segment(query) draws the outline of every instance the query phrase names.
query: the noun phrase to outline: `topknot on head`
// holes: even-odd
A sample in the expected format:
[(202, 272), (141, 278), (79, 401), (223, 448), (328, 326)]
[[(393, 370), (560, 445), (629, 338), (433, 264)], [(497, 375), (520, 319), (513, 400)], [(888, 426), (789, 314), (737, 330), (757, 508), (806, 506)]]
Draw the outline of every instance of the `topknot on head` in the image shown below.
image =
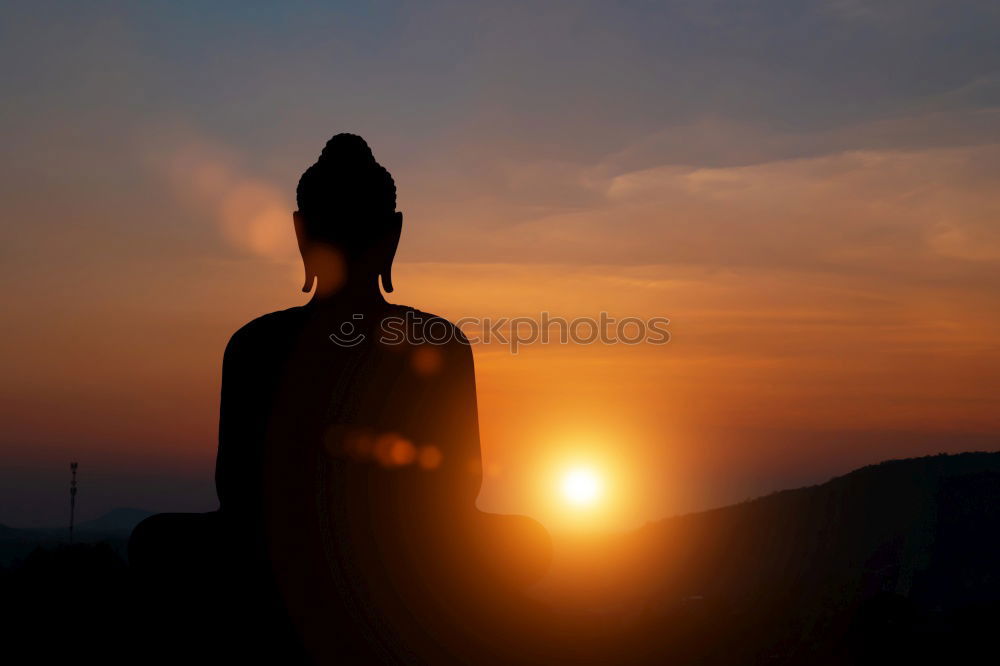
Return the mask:
[(349, 133), (341, 133), (334, 136), (326, 143), (317, 162), (320, 165), (342, 164), (347, 165), (376, 165), (377, 163), (369, 146), (363, 138), (357, 135)]
[(299, 181), (296, 195), (299, 211), (305, 215), (315, 236), (335, 240), (342, 237), (359, 237), (365, 235), (367, 221), (395, 211), (396, 201), (395, 184), (389, 172), (376, 161), (368, 144), (358, 135), (342, 133), (334, 136), (326, 144), (317, 162), (306, 170)]

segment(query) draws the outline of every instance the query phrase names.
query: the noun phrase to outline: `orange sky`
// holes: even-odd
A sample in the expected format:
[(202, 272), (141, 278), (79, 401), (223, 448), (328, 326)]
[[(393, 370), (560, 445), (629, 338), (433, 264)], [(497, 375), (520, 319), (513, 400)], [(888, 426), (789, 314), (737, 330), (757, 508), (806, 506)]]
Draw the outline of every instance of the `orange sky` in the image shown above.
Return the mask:
[[(613, 218), (661, 217), (664, 226), (646, 243), (688, 243), (696, 251), (750, 259), (744, 265), (551, 263), (413, 262), (406, 257), (427, 225), (420, 218), (407, 220), (393, 299), (453, 318), (539, 315), (669, 317), (672, 339), (668, 345), (533, 345), (514, 355), (501, 344), (475, 349), (487, 477), (481, 507), (537, 515), (557, 524), (555, 456), (571, 457), (577, 448), (614, 467), (608, 497), (617, 503), (610, 524), (633, 524), (674, 512), (745, 497), (788, 483), (815, 481), (877, 459), (968, 448), (969, 442), (952, 434), (997, 433), (1000, 419), (994, 385), (1000, 369), (992, 248), (969, 238), (967, 230), (996, 210), (986, 183), (975, 179), (970, 163), (996, 159), (1000, 148), (988, 147), (958, 151), (846, 154), (736, 169), (644, 171), (593, 185), (604, 199), (592, 208), (572, 212), (574, 227), (599, 229)], [(225, 251), (191, 257), (182, 268), (129, 266), (127, 254), (73, 278), (41, 267), (38, 288), (59, 304), (42, 310), (30, 291), (11, 303), (4, 372), (6, 432), (27, 444), (11, 456), (53, 462), (76, 456), (97, 467), (165, 465), (167, 469), (207, 479), (212, 465), (220, 356), (228, 334), (255, 314), (302, 302), (286, 206), (255, 222), (250, 195), (244, 227), (225, 218), (227, 206), (191, 196), (192, 215), (205, 205)], [(510, 233), (512, 245), (557, 234), (561, 219), (525, 223)], [(725, 216), (740, 219), (729, 234), (717, 237), (706, 230)], [(239, 197), (260, 189), (237, 183), (215, 197)], [(929, 192), (915, 189), (923, 172), (936, 174)], [(401, 209), (413, 198), (400, 175)], [(944, 223), (942, 210), (964, 212)], [(834, 441), (812, 433), (842, 432)], [(601, 242), (580, 234), (577, 243)]]
[[(884, 458), (997, 447), (1000, 430), (1000, 309), (1000, 203), (994, 191), (1000, 169), (996, 77), (975, 71), (922, 92), (882, 87), (865, 114), (831, 100), (804, 101), (794, 124), (778, 119), (788, 107), (742, 109), (726, 100), (810, 91), (809, 84), (761, 59), (758, 70), (692, 59), (689, 71), (714, 71), (734, 87), (701, 95), (695, 85), (684, 100), (633, 99), (616, 107), (598, 92), (622, 83), (590, 61), (594, 79), (565, 80), (564, 100), (515, 75), (536, 61), (502, 63), (488, 38), (473, 63), (481, 87), (457, 101), (446, 94), (470, 85), (462, 72), (412, 70), (435, 94), (418, 110), (394, 112), (388, 87), (366, 108), (363, 94), (307, 112), (282, 96), (291, 67), (256, 74), (249, 112), (204, 88), (184, 93), (187, 106), (131, 110), (125, 103), (143, 80), (167, 89), (181, 81), (136, 18), (94, 23), (96, 35), (38, 57), (36, 84), (23, 83), (5, 119), (15, 152), (5, 159), (2, 284), (5, 301), (0, 367), (2, 523), (27, 524), (61, 521), (66, 462), (80, 459), (84, 515), (123, 505), (185, 510), (214, 508), (211, 485), (221, 354), (229, 334), (253, 316), (303, 302), (290, 219), (295, 181), (331, 133), (361, 132), (396, 179), (405, 223), (392, 300), (449, 317), (539, 315), (668, 317), (673, 340), (665, 346), (531, 346), (514, 356), (498, 345), (475, 348), (487, 476), (479, 505), (488, 510), (528, 513), (560, 527), (554, 468), (581, 450), (610, 470), (605, 525), (621, 526), (823, 479)], [(87, 84), (38, 85), (76, 57), (87, 66)], [(208, 62), (200, 87), (250, 69), (226, 60)], [(58, 27), (25, 18), (26, 34), (63, 43)], [(519, 101), (551, 99), (574, 110), (550, 116)], [(624, 42), (607, 36), (603, 49), (631, 59)], [(762, 86), (753, 94), (738, 91), (745, 74)], [(831, 85), (853, 85), (863, 97), (868, 81), (843, 82), (830, 73)], [(561, 66), (535, 54), (553, 82)], [(648, 58), (628, 76), (655, 76)], [(331, 65), (297, 73), (321, 78)], [(908, 71), (886, 59), (884, 71)]]

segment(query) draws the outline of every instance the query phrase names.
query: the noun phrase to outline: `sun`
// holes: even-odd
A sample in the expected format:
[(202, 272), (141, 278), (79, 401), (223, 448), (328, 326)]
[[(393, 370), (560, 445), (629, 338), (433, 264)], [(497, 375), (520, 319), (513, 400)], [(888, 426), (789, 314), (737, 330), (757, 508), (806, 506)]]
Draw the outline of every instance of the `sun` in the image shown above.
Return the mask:
[(563, 475), (561, 485), (562, 494), (566, 501), (575, 506), (580, 507), (592, 506), (599, 500), (603, 492), (603, 485), (601, 477), (592, 469), (583, 467), (575, 467), (570, 469)]

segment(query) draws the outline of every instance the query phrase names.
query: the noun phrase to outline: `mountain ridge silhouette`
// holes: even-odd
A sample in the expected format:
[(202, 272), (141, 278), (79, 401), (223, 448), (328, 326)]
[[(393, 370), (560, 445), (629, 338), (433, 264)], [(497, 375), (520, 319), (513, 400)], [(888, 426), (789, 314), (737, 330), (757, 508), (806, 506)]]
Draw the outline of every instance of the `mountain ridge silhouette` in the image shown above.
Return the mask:
[[(128, 507), (118, 507), (104, 513), (94, 519), (77, 523), (74, 529), (74, 542), (84, 544), (106, 543), (124, 559), (126, 552), (127, 540), (132, 530), (140, 521), (154, 513), (144, 509)], [(69, 542), (69, 526), (55, 527), (23, 528), (0, 524), (0, 566), (10, 566), (23, 559), (37, 548), (54, 548)]]
[[(780, 491), (738, 504), (656, 521), (631, 532), (607, 536), (602, 544), (579, 543), (574, 558), (562, 561), (542, 595), (550, 601), (563, 624), (552, 662), (645, 664), (660, 663), (745, 664), (972, 663), (977, 650), (990, 649), (1000, 609), (1000, 452), (973, 452), (891, 460), (865, 466), (816, 485)], [(10, 594), (8, 626), (16, 628), (33, 618), (49, 618), (34, 630), (74, 637), (112, 622), (125, 640), (134, 621), (124, 600), (135, 596), (125, 563), (107, 543), (38, 548), (15, 567), (0, 568), (3, 591)], [(91, 611), (80, 616), (50, 611), (67, 606), (81, 590), (79, 581), (85, 581)], [(21, 641), (33, 635), (29, 626), (9, 634)], [(12, 531), (21, 536), (29, 530), (0, 529), (0, 542)]]
[(709, 663), (754, 663), (760, 660), (793, 663), (821, 663), (824, 651), (847, 650), (846, 663), (854, 663), (869, 651), (911, 645), (915, 660), (939, 647), (926, 644), (936, 635), (954, 636), (986, 618), (1000, 618), (1000, 452), (973, 452), (884, 461), (860, 468), (817, 485), (781, 491), (734, 505), (664, 519), (619, 536), (616, 541), (577, 544), (559, 562), (546, 596), (623, 616), (638, 616), (626, 642), (646, 646), (649, 659), (694, 659)]

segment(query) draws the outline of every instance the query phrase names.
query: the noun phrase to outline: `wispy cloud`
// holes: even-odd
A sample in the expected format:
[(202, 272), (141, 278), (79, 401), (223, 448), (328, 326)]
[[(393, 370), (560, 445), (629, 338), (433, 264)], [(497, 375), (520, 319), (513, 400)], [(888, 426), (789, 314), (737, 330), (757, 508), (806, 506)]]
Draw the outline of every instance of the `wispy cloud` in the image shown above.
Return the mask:
[(235, 153), (216, 142), (191, 133), (169, 132), (157, 135), (156, 143), (144, 150), (144, 160), (154, 173), (182, 204), (195, 207), (215, 222), (223, 238), (238, 250), (261, 258), (282, 261), (294, 260), (296, 251), (290, 213), (294, 208), (294, 199), (270, 182), (247, 171)]

